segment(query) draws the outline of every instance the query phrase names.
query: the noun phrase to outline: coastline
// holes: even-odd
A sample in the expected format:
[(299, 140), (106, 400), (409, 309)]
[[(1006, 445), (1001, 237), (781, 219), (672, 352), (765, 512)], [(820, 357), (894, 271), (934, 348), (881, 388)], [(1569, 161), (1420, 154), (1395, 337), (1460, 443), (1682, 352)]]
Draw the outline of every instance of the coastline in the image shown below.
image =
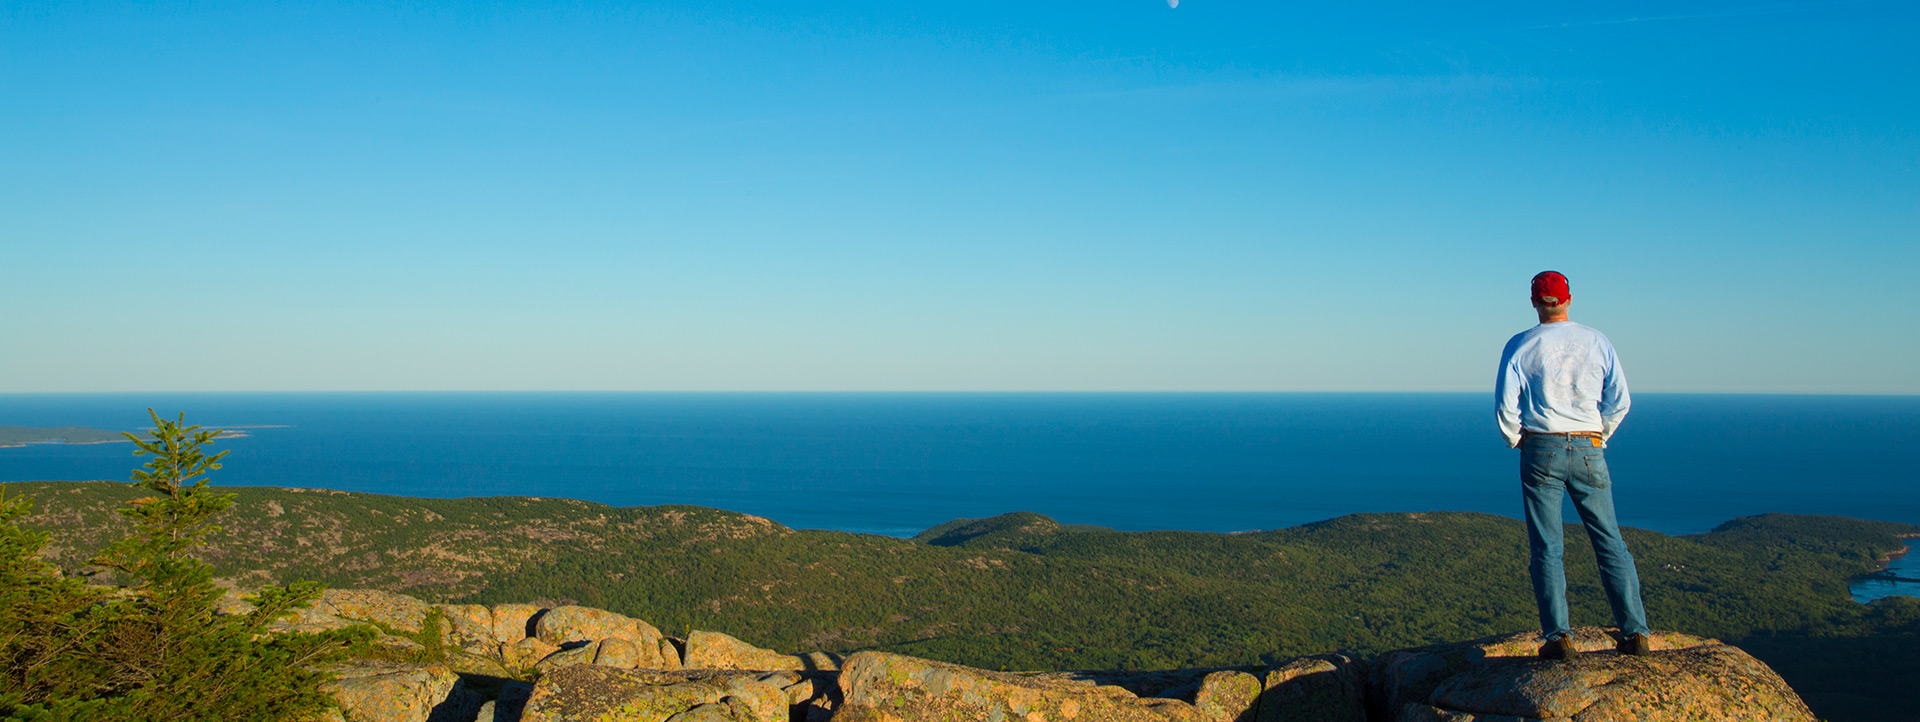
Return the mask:
[(1896, 570), (1894, 563), (1908, 557), (1920, 535), (1912, 534), (1895, 535), (1902, 543), (1901, 547), (1881, 556), (1878, 560), (1879, 569), (1852, 577), (1847, 580), (1848, 591), (1856, 603), (1866, 604), (1891, 596), (1920, 597), (1920, 580), (1900, 574), (1912, 574), (1913, 570)]
[[(124, 438), (87, 441), (68, 441), (61, 439), (52, 439), (11, 443), (0, 443), (0, 449), (21, 448), (37, 445), (50, 445), (73, 446), (127, 443), (131, 440)], [(291, 424), (251, 424), (219, 427), (214, 439), (227, 439), (250, 438), (254, 435), (249, 431), (257, 429), (293, 428)], [(150, 431), (152, 427), (144, 427), (142, 431)]]
[(1902, 558), (1912, 551), (1912, 540), (1920, 540), (1920, 534), (1895, 535), (1895, 537), (1904, 540), (1908, 543), (1900, 549), (1889, 552), (1876, 561), (1882, 565), (1881, 571), (1885, 571), (1893, 560)]
[(94, 445), (120, 443), (129, 443), (128, 439), (119, 439), (117, 440), (87, 441), (81, 442), (69, 442), (61, 440), (56, 440), (25, 442), (12, 444), (0, 444), (0, 449), (7, 448), (22, 448), (35, 445), (62, 445), (69, 446)]

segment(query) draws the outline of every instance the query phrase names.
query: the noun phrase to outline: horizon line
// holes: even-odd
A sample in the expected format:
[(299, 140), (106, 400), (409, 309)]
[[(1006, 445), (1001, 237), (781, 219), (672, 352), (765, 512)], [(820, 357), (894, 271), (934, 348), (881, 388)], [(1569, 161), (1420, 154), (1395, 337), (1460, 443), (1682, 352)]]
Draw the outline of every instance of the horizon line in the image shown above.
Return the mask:
[[(0, 396), (58, 395), (215, 394), (253, 395), (400, 394), (440, 395), (469, 394), (543, 394), (566, 395), (615, 394), (698, 395), (1021, 395), (1201, 395), (1324, 394), (1357, 395), (1422, 394), (1427, 395), (1490, 394), (1493, 390), (1349, 389), (1014, 389), (337, 389), (51, 390), (40, 391), (0, 390)], [(1781, 391), (1653, 389), (1636, 392), (1641, 395), (1793, 396), (1910, 397), (1920, 397), (1920, 391), (1888, 391), (1882, 392), (1789, 390)]]

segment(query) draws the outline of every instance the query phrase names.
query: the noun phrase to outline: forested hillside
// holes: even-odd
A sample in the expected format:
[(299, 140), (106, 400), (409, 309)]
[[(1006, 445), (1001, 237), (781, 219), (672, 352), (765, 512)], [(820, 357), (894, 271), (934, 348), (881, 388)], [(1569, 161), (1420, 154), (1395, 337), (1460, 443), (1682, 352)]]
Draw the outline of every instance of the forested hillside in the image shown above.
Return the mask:
[[(694, 628), (723, 631), (775, 649), (843, 651), (874, 648), (992, 668), (1161, 668), (1247, 664), (1334, 650), (1364, 655), (1395, 648), (1534, 628), (1523, 527), (1516, 519), (1469, 513), (1365, 514), (1259, 533), (1130, 532), (1062, 525), (1030, 512), (942, 524), (911, 540), (836, 532), (791, 530), (758, 517), (685, 506), (621, 508), (563, 499), (499, 498), (441, 500), (267, 488), (244, 488), (203, 555), (239, 587), (299, 579), (398, 591), (435, 601), (579, 603), (650, 620), (672, 635)], [(1868, 571), (1920, 526), (1779, 514), (1734, 520), (1707, 534), (1678, 537), (1627, 529), (1640, 566), (1651, 622), (1659, 628), (1725, 639), (1746, 646), (1774, 666), (1826, 715), (1913, 696), (1919, 687), (1920, 604), (1901, 597), (1866, 606), (1850, 601), (1845, 578)], [(124, 533), (111, 509), (135, 493), (124, 483), (8, 483), (7, 493), (36, 496), (38, 513), (25, 524), (49, 531), (58, 564), (75, 569), (100, 543)], [(1607, 624), (1610, 620), (1583, 533), (1569, 538), (1569, 576), (1575, 624)], [(1881, 664), (1826, 662), (1880, 654)]]

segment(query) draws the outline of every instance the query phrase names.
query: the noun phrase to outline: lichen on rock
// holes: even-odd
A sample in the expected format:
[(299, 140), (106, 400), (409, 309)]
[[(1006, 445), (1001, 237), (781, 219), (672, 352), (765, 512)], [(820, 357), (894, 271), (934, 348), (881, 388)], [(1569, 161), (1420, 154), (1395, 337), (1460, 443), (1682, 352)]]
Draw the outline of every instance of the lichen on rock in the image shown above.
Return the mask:
[(799, 680), (799, 676), (750, 672), (664, 672), (616, 669), (604, 666), (584, 665), (553, 669), (536, 685), (522, 713), (522, 722), (666, 722), (671, 719), (720, 719), (729, 722), (787, 722), (793, 714), (786, 688)]
[(375, 590), (357, 589), (329, 589), (324, 591), (310, 609), (311, 613), (380, 624), (401, 632), (411, 634), (419, 633), (434, 606), (410, 596)]
[(325, 688), (339, 704), (340, 716), (347, 722), (429, 722), (437, 708), (463, 704), (453, 693), (460, 678), (445, 666), (434, 664), (404, 664), (368, 662), (331, 669), (339, 678), (326, 684)]
[[(326, 685), (341, 706), (330, 718), (348, 722), (506, 722), (919, 722), (1548, 722), (1743, 720), (1814, 721), (1804, 702), (1771, 669), (1735, 647), (1679, 633), (1654, 632), (1652, 656), (1624, 656), (1613, 651), (1615, 639), (1599, 628), (1578, 628), (1571, 639), (1578, 655), (1564, 662), (1539, 659), (1537, 634), (1521, 633), (1388, 652), (1365, 663), (1334, 654), (1295, 658), (1271, 666), (1132, 672), (994, 672), (882, 652), (862, 652), (845, 659), (827, 653), (789, 654), (756, 647), (722, 632), (693, 631), (685, 641), (664, 637), (646, 622), (595, 608), (522, 605), (429, 605), (401, 594), (336, 589), (315, 606), (272, 626), (275, 632), (316, 631), (365, 622), (418, 637), (434, 611), (446, 618), (444, 664), (365, 663), (334, 668), (340, 678)], [(424, 651), (414, 640), (388, 633), (379, 639), (404, 651)], [(463, 674), (493, 680), (482, 684), (491, 702), (461, 682)], [(541, 678), (533, 685), (506, 680), (530, 671)]]
[(844, 701), (831, 718), (836, 722), (894, 722), (910, 720), (939, 720), (992, 722), (1086, 720), (1090, 722), (1212, 722), (1191, 704), (1171, 699), (1143, 698), (1105, 693), (1092, 686), (1013, 674), (992, 672), (880, 652), (861, 652), (850, 657), (841, 671), (838, 688)]
[(649, 623), (612, 612), (580, 606), (560, 606), (548, 610), (539, 616), (534, 625), (534, 635), (549, 643), (558, 645), (578, 641), (594, 641), (612, 638), (623, 638), (638, 644), (654, 645), (663, 635)]
[(838, 659), (825, 654), (803, 655), (785, 654), (753, 646), (727, 634), (696, 630), (691, 633), (686, 643), (686, 653), (683, 665), (688, 669), (789, 670), (832, 669), (838, 668)]
[(494, 639), (500, 644), (513, 644), (522, 639), (534, 636), (531, 621), (543, 611), (542, 607), (530, 604), (498, 604), (491, 607), (491, 626)]
[(1646, 656), (1618, 655), (1602, 630), (1587, 628), (1576, 631), (1576, 648), (1584, 651), (1568, 660), (1542, 660), (1532, 653), (1539, 643), (1529, 635), (1505, 635), (1471, 642), (1397, 651), (1384, 655), (1374, 674), (1375, 706), (1380, 718), (1403, 722), (1435, 720), (1528, 722), (1538, 720), (1667, 722), (1764, 719), (1779, 722), (1814, 722), (1815, 716), (1775, 672), (1736, 647), (1684, 635), (1656, 633), (1656, 653)]
[(445, 637), (451, 645), (471, 653), (484, 654), (496, 649), (499, 642), (494, 636), (492, 626), (493, 611), (484, 605), (470, 604), (439, 604), (434, 607), (441, 611), (446, 622)]

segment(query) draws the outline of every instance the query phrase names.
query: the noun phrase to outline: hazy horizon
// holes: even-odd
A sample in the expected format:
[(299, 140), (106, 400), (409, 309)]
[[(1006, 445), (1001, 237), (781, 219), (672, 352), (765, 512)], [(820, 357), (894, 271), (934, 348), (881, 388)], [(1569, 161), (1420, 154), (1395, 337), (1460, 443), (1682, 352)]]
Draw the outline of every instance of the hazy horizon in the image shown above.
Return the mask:
[[(159, 390), (147, 389), (79, 391), (59, 390), (37, 391), (0, 391), (0, 397), (73, 395), (78, 396), (118, 395), (295, 395), (410, 394), (433, 395), (537, 394), (676, 395), (917, 395), (1046, 395), (1367, 395), (1468, 395), (1491, 394), (1483, 390), (1372, 390), (1338, 389), (1303, 390), (1163, 389), (835, 389), (529, 389), (241, 389), (209, 390), (193, 389)], [(1652, 396), (1760, 396), (1919, 397), (1920, 393), (1892, 392), (1857, 393), (1808, 391), (1671, 391), (1645, 390), (1634, 393)]]

